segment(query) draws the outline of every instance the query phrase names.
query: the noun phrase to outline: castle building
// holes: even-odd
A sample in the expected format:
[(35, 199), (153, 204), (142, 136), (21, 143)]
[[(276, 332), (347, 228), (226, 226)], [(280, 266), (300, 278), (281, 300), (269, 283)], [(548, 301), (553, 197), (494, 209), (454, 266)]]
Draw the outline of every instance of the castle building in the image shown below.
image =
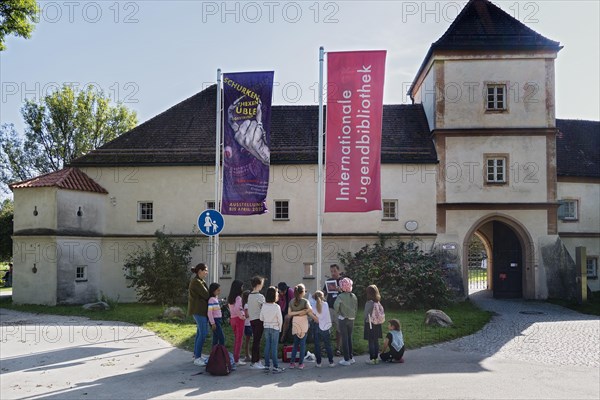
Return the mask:
[[(497, 296), (526, 298), (573, 297), (576, 290), (575, 247), (586, 246), (589, 287), (599, 291), (598, 260), (600, 253), (600, 122), (557, 119), (555, 115), (555, 61), (561, 49), (560, 43), (543, 37), (486, 0), (470, 0), (438, 42), (432, 44), (409, 89), (412, 105), (384, 105), (381, 161), (382, 210), (359, 214), (331, 213), (323, 215), (323, 267), (339, 261), (339, 252), (353, 252), (387, 234), (403, 240), (416, 240), (423, 249), (447, 252), (449, 261), (445, 266), (459, 277), (458, 288), (467, 295), (471, 269), (484, 270), (485, 286)], [(214, 207), (214, 162), (216, 85), (181, 102), (121, 136), (73, 162), (63, 170), (10, 185), (15, 199), (13, 302), (42, 304), (79, 303), (96, 300), (101, 293), (125, 301), (135, 301), (135, 292), (129, 286), (123, 261), (133, 250), (153, 240), (156, 229), (178, 236), (192, 235), (200, 211)], [(318, 110), (316, 106), (273, 106), (271, 128), (271, 179), (267, 201), (271, 213), (251, 216), (225, 216), (225, 228), (220, 238), (218, 277), (226, 292), (232, 279), (247, 280), (256, 273), (268, 277), (268, 284), (304, 282), (310, 292), (316, 290), (316, 227)], [(193, 253), (193, 263), (208, 262), (211, 248), (204, 237)], [(472, 255), (473, 241), (480, 242), (484, 254)]]

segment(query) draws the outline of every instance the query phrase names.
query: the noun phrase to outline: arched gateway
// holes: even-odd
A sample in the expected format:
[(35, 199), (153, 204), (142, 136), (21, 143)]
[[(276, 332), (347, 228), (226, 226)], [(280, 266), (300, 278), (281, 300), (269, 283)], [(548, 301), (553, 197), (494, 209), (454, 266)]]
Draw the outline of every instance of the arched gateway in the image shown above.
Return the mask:
[[(487, 289), (492, 290), (495, 298), (535, 298), (535, 275), (533, 259), (534, 249), (530, 234), (523, 225), (509, 216), (498, 214), (486, 216), (475, 222), (464, 238), (462, 260), (469, 260), (469, 245), (474, 234), (484, 243), (487, 259), (486, 266), (487, 270), (486, 274), (489, 278)], [(463, 276), (465, 287), (469, 287), (469, 265), (466, 261), (463, 265)]]

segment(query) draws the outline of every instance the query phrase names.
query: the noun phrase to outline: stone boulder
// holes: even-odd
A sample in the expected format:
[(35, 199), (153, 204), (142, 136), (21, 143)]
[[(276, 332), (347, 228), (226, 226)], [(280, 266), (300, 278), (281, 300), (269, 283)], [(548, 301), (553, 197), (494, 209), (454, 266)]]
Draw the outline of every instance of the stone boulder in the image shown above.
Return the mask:
[(91, 303), (86, 304), (81, 307), (85, 310), (98, 311), (100, 311), (109, 310), (110, 308), (109, 304), (105, 303), (107, 302), (100, 301), (99, 302)]
[(431, 309), (426, 312), (424, 324), (428, 325), (445, 327), (452, 326), (453, 322), (449, 316), (440, 310)]
[(162, 315), (163, 319), (175, 320), (184, 320), (185, 318), (185, 314), (183, 310), (179, 307), (169, 307), (164, 311)]

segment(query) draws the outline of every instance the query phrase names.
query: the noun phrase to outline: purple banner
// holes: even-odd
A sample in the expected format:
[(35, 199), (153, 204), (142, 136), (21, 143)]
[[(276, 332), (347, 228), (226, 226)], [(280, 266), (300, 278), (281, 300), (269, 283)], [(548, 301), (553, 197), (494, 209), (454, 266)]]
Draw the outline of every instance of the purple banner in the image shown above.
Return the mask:
[(228, 215), (243, 215), (262, 214), (267, 212), (265, 200), (267, 196), (269, 178), (271, 106), (274, 72), (263, 72), (233, 73), (223, 75), (224, 99), (223, 109), (225, 114), (224, 131), (223, 170), (223, 190), (222, 213)]

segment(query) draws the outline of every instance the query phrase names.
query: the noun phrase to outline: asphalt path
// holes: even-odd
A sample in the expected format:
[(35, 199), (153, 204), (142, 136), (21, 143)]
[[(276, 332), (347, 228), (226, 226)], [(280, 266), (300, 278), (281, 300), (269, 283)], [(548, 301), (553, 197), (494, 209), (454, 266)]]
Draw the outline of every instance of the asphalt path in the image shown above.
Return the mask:
[(471, 296), (478, 305), (495, 313), (492, 321), (476, 334), (453, 341), (406, 352), (404, 364), (366, 365), (367, 356), (358, 356), (355, 365), (317, 368), (309, 362), (305, 370), (287, 370), (281, 374), (266, 374), (243, 365), (226, 377), (211, 376), (192, 364), (190, 352), (175, 348), (151, 332), (129, 324), (116, 322), (94, 321), (84, 318), (32, 314), (0, 309), (0, 399), (141, 399), (161, 398), (252, 399), (600, 399), (600, 320), (596, 317), (581, 314), (550, 304), (517, 300), (493, 300), (486, 291)]

